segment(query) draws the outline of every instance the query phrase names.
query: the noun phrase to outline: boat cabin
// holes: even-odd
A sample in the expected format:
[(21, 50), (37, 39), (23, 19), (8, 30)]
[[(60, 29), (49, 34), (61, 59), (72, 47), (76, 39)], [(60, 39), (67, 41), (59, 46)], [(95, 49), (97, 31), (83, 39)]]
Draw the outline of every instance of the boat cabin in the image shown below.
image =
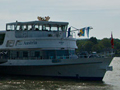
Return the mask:
[(58, 22), (44, 21), (38, 21), (24, 22), (16, 22), (18, 21), (11, 23), (7, 23), (6, 26), (6, 30), (9, 31), (15, 30), (19, 31), (23, 30), (22, 31), (28, 30), (28, 31), (32, 30), (41, 31), (66, 31), (67, 30), (68, 22)]
[[(16, 22), (18, 21), (11, 23), (7, 23), (6, 26), (6, 30), (9, 31), (13, 31), (17, 32), (15, 34), (16, 38), (20, 38), (35, 37), (66, 37), (66, 33), (68, 24), (68, 22), (60, 22), (44, 21), (38, 21), (22, 22)], [(27, 35), (24, 35), (25, 32)]]
[[(6, 46), (5, 47), (2, 51), (1, 49), (0, 52), (2, 52), (2, 59), (4, 57), (6, 57), (5, 55), (7, 55), (7, 57), (7, 58), (12, 59), (28, 59), (26, 60), (33, 59), (61, 59), (59, 58), (65, 59), (69, 58), (69, 55), (74, 54), (75, 54), (76, 42), (75, 40), (71, 39), (68, 38), (66, 34), (68, 25), (68, 22), (61, 22), (43, 21), (38, 21), (20, 22), (17, 21), (12, 23), (7, 23), (6, 26), (6, 44), (2, 44)], [(4, 55), (3, 51), (8, 53)], [(66, 38), (62, 39), (60, 39), (64, 37)], [(68, 43), (72, 43), (70, 44), (68, 46)], [(3, 42), (3, 37), (1, 37), (2, 39)], [(1, 43), (3, 43), (2, 41)]]

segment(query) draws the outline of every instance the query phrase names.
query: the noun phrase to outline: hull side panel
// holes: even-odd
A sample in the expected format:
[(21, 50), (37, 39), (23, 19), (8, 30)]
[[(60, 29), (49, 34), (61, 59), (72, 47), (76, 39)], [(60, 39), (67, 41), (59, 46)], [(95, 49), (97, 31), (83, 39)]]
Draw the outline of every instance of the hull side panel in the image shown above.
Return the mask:
[[(0, 65), (0, 74), (19, 75), (26, 75), (39, 76), (43, 76), (58, 77), (62, 77), (79, 78), (84, 80), (88, 79), (86, 80), (102, 80), (102, 79), (104, 76), (107, 70), (106, 69), (109, 65), (112, 60), (112, 58), (107, 58), (109, 59), (95, 59), (97, 60), (92, 59), (88, 59), (74, 60), (61, 60), (61, 62), (54, 62), (54, 63), (50, 60), (43, 61), (42, 59), (41, 61), (27, 60), (28, 61), (22, 60), (17, 61), (15, 60), (9, 60), (9, 61), (5, 63)], [(76, 63), (73, 63), (74, 62)]]

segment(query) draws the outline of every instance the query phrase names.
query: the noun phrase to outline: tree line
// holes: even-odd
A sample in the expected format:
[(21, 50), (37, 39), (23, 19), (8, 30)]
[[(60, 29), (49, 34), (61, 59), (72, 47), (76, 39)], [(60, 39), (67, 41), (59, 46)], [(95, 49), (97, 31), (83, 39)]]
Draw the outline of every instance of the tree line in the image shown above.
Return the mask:
[(111, 42), (111, 38), (104, 38), (100, 40), (95, 37), (90, 37), (92, 38), (88, 39), (77, 40), (77, 43), (78, 49), (75, 51), (79, 53), (83, 51), (87, 51), (89, 53), (93, 52), (102, 53), (107, 52), (111, 53), (113, 51), (115, 54), (115, 56), (120, 56), (120, 40), (118, 39), (114, 39), (114, 47), (112, 50)]

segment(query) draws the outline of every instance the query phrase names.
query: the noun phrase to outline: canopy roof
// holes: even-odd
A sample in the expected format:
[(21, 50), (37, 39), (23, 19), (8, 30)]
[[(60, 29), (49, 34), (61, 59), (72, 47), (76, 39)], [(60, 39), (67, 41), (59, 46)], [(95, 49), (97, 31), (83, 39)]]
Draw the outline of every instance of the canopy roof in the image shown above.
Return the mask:
[(44, 24), (48, 24), (61, 25), (68, 25), (70, 23), (66, 22), (62, 22), (50, 21), (33, 21), (25, 22), (21, 22), (15, 21), (17, 22), (8, 23), (5, 25), (17, 25), (15, 24), (20, 25), (24, 25), (22, 24), (26, 25), (30, 25), (39, 24), (41, 25)]

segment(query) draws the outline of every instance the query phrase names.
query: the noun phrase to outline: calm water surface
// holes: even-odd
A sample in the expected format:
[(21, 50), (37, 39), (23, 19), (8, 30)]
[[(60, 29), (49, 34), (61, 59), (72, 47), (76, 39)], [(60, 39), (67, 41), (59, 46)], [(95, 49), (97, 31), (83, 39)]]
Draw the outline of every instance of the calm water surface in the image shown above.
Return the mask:
[(50, 78), (34, 77), (29, 77), (13, 76), (0, 76), (0, 90), (120, 90), (120, 58), (116, 57), (115, 57), (112, 62), (111, 64), (113, 67), (113, 71), (111, 72), (112, 71), (107, 72), (103, 80), (104, 81), (83, 81), (68, 79), (64, 79)]

